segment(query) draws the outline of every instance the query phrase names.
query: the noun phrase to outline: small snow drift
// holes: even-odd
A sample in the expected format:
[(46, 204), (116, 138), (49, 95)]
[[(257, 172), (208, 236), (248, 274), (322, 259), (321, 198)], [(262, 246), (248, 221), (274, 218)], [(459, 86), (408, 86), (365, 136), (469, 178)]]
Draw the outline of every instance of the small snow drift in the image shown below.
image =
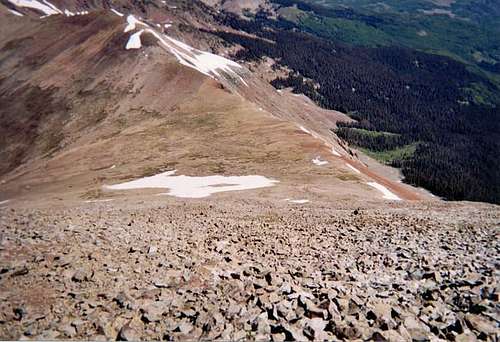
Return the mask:
[(128, 32), (136, 29), (136, 24), (140, 24), (146, 26), (145, 24), (140, 21), (136, 19), (134, 15), (128, 15), (127, 18), (127, 25), (124, 30), (124, 34)]
[(10, 13), (11, 13), (17, 16), (22, 16), (20, 17), (25, 16), (19, 12), (16, 11), (11, 9), (8, 9)]
[(120, 12), (112, 8), (111, 7), (111, 11), (117, 15), (121, 17), (122, 17), (124, 16), (125, 15)]
[(0, 201), (0, 205), (6, 204), (11, 201), (9, 200), (2, 200), (4, 201)]
[(338, 157), (341, 157), (341, 154), (336, 151), (334, 147), (332, 147), (331, 150), (332, 154)]
[(290, 203), (299, 204), (305, 204), (310, 202), (310, 200), (304, 199), (299, 199), (295, 200), (291, 199), (286, 199), (284, 200)]
[(144, 30), (141, 30), (131, 35), (127, 43), (125, 48), (126, 50), (133, 49), (138, 49), (142, 46), (140, 37)]
[(361, 172), (357, 169), (348, 163), (346, 163), (347, 166), (356, 173), (361, 174)]
[(383, 193), (383, 198), (391, 200), (395, 200), (398, 201), (402, 199), (400, 198), (389, 190), (384, 186), (378, 183), (374, 182), (368, 182), (367, 184), (370, 186), (375, 188)]
[(278, 181), (266, 178), (267, 177), (257, 175), (241, 176), (222, 176), (218, 175), (201, 177), (179, 175), (181, 176), (174, 176), (176, 171), (174, 170), (124, 183), (107, 186), (103, 187), (112, 190), (123, 190), (153, 188), (160, 188), (171, 189), (166, 195), (184, 198), (200, 198), (207, 197), (214, 193), (230, 191), (248, 190), (273, 186)]
[(49, 15), (60, 14), (62, 13), (59, 9), (46, 0), (42, 0), (42, 2), (40, 2), (36, 0), (7, 0), (10, 2), (14, 5), (18, 7), (22, 7), (34, 9), (39, 11), (43, 13), (47, 16)]
[(315, 157), (317, 158), (312, 159), (313, 164), (314, 164), (318, 166), (322, 166), (328, 164), (328, 161), (323, 160), (322, 161), (320, 156)]
[(312, 135), (312, 133), (304, 127), (303, 126), (299, 126), (300, 129), (304, 132), (308, 134)]

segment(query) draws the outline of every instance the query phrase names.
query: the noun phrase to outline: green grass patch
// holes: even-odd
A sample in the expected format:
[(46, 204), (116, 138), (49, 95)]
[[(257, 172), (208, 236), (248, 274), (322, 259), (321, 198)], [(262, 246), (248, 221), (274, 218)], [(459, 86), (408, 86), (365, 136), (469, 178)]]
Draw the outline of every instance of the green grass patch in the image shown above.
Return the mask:
[(467, 87), (462, 89), (466, 95), (472, 98), (475, 103), (480, 105), (495, 106), (495, 94), (490, 91), (483, 83), (478, 83), (474, 82), (476, 83), (472, 83)]
[(396, 137), (401, 136), (400, 134), (392, 133), (391, 132), (377, 131), (368, 130), (360, 128), (349, 128), (353, 131), (360, 134), (371, 137)]
[(407, 145), (390, 150), (382, 151), (374, 151), (364, 148), (359, 148), (362, 152), (376, 160), (385, 164), (389, 165), (395, 161), (404, 159), (411, 158), (414, 154), (419, 143), (413, 143)]

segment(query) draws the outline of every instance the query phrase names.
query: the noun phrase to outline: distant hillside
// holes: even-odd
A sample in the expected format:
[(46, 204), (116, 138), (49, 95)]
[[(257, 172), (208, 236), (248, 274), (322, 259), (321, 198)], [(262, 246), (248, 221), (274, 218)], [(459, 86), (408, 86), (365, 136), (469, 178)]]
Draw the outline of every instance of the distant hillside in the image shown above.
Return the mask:
[(453, 1), (425, 0), (391, 1), (379, 2), (360, 0), (323, 1), (315, 0), (271, 0), (280, 6), (278, 12), (282, 18), (293, 22), (306, 31), (330, 40), (336, 40), (351, 44), (373, 47), (398, 45), (447, 56), (467, 64), (476, 72), (485, 75), (498, 83), (500, 79), (500, 46), (497, 38), (500, 33), (500, 7), (497, 1), (485, 0), (471, 2), (464, 0)]
[[(480, 65), (462, 61), (457, 57), (426, 52), (397, 43), (397, 36), (387, 34), (387, 44), (376, 44), (377, 35), (365, 31), (366, 44), (348, 43), (325, 31), (332, 16), (343, 17), (343, 22), (363, 21), (365, 26), (353, 26), (354, 28), (369, 27), (374, 30), (395, 24), (383, 16), (362, 14), (350, 9), (333, 10), (288, 0), (279, 1), (295, 11), (300, 11), (292, 16), (289, 12), (277, 20), (270, 19), (269, 13), (260, 12), (251, 21), (229, 16), (224, 17), (226, 24), (266, 39), (258, 39), (228, 32), (214, 32), (220, 37), (244, 48), (234, 57), (249, 60), (260, 60), (265, 56), (273, 58), (280, 65), (292, 70), (287, 77), (279, 77), (272, 83), (276, 88), (292, 87), (295, 92), (305, 94), (322, 106), (346, 112), (359, 122), (347, 125), (336, 133), (351, 143), (370, 152), (380, 152), (384, 154), (380, 159), (394, 166), (401, 167), (407, 182), (428, 188), (439, 196), (455, 200), (474, 200), (500, 203), (500, 191), (499, 162), (496, 156), (500, 148), (499, 106), (500, 88), (494, 74), (484, 71)], [(359, 134), (350, 133), (351, 128), (362, 129), (368, 132), (390, 132), (400, 136), (395, 142), (392, 137), (382, 136), (377, 139), (365, 139)], [(313, 18), (319, 26), (307, 26), (304, 18)], [(467, 49), (467, 42), (463, 42), (463, 50)], [(398, 153), (403, 149), (412, 153)], [(277, 13), (284, 13), (280, 7)]]

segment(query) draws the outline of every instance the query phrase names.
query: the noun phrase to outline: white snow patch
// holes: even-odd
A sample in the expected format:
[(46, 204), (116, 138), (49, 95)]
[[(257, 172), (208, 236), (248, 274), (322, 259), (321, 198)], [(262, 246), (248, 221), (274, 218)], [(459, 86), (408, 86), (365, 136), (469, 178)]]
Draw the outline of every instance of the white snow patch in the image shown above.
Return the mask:
[(332, 154), (338, 157), (341, 157), (341, 154), (336, 151), (334, 147), (332, 147), (331, 150)]
[(313, 164), (314, 164), (318, 166), (320, 166), (328, 164), (328, 161), (323, 160), (322, 161), (320, 156), (315, 157), (317, 158), (312, 159)]
[(144, 30), (141, 30), (135, 33), (130, 36), (125, 48), (126, 50), (133, 49), (138, 49), (142, 46), (140, 37)]
[(113, 169), (117, 167), (116, 166), (115, 164), (110, 167), (109, 168), (109, 169)]
[(299, 126), (300, 129), (306, 133), (310, 134), (310, 135), (316, 139), (323, 141), (323, 142), (326, 146), (330, 146), (331, 144), (326, 140), (322, 137), (317, 134), (318, 133), (312, 132), (308, 130), (304, 127), (303, 126)]
[(167, 24), (169, 23), (165, 24), (164, 23), (164, 27), (167, 29), (171, 27), (173, 25), (171, 24)]
[(134, 15), (128, 15), (127, 18), (127, 23), (128, 23), (124, 30), (125, 33), (136, 29), (136, 24), (140, 24), (146, 26), (145, 24), (137, 19), (136, 19)]
[(188, 45), (172, 38), (166, 35), (161, 35), (153, 30), (149, 29), (147, 31), (154, 35), (178, 60), (181, 64), (194, 69), (212, 78), (222, 78), (221, 71), (239, 79), (244, 85), (249, 86), (235, 70), (243, 70), (242, 66), (235, 62), (220, 56), (210, 53), (195, 49)]
[(105, 202), (109, 202), (115, 200), (113, 199), (101, 199), (99, 200), (87, 200), (83, 202), (88, 203), (92, 203)]
[(396, 200), (398, 201), (402, 199), (400, 198), (389, 190), (384, 186), (378, 183), (374, 182), (368, 182), (367, 184), (375, 188), (383, 193), (383, 198), (391, 200)]
[(361, 172), (357, 169), (351, 165), (347, 163), (346, 164), (350, 169), (359, 174), (361, 174)]
[(124, 15), (124, 14), (112, 8), (111, 7), (111, 11), (117, 15), (121, 17), (125, 16)]
[(299, 126), (300, 129), (304, 132), (308, 134), (312, 135), (312, 133), (304, 127), (303, 126)]
[(222, 176), (218, 175), (201, 177), (180, 175), (181, 176), (174, 176), (176, 171), (174, 170), (124, 183), (107, 186), (105, 188), (113, 190), (122, 190), (152, 188), (160, 188), (171, 189), (166, 195), (184, 198), (200, 198), (207, 197), (214, 193), (230, 191), (248, 190), (273, 186), (278, 181), (257, 175), (241, 176)]
[(35, 9), (40, 11), (46, 15), (51, 15), (58, 14), (62, 13), (59, 9), (47, 1), (43, 0), (43, 2), (40, 2), (36, 0), (7, 0), (16, 6), (19, 7), (23, 7)]
[(70, 16), (74, 16), (75, 14), (67, 9), (65, 9), (64, 12), (65, 15), (69, 17)]
[(11, 201), (9, 200), (2, 200), (4, 201), (0, 201), (0, 205), (6, 204), (7, 203)]
[(296, 204), (303, 204), (311, 202), (309, 201), (311, 200), (303, 199), (299, 199), (295, 200), (289, 199), (285, 199), (285, 201)]
[(11, 9), (7, 9), (10, 10), (8, 11), (17, 16), (24, 16), (23, 14), (17, 11)]

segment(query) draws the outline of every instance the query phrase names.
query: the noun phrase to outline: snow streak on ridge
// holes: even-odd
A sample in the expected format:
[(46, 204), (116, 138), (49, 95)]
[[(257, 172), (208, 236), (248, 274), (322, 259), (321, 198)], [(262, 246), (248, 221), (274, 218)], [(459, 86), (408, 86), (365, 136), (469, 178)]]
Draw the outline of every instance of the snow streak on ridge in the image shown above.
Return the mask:
[(40, 2), (36, 0), (7, 0), (10, 2), (14, 5), (18, 7), (22, 7), (35, 9), (43, 13), (48, 16), (48, 15), (61, 14), (62, 12), (56, 7), (49, 2), (45, 0), (41, 0), (44, 2)]

